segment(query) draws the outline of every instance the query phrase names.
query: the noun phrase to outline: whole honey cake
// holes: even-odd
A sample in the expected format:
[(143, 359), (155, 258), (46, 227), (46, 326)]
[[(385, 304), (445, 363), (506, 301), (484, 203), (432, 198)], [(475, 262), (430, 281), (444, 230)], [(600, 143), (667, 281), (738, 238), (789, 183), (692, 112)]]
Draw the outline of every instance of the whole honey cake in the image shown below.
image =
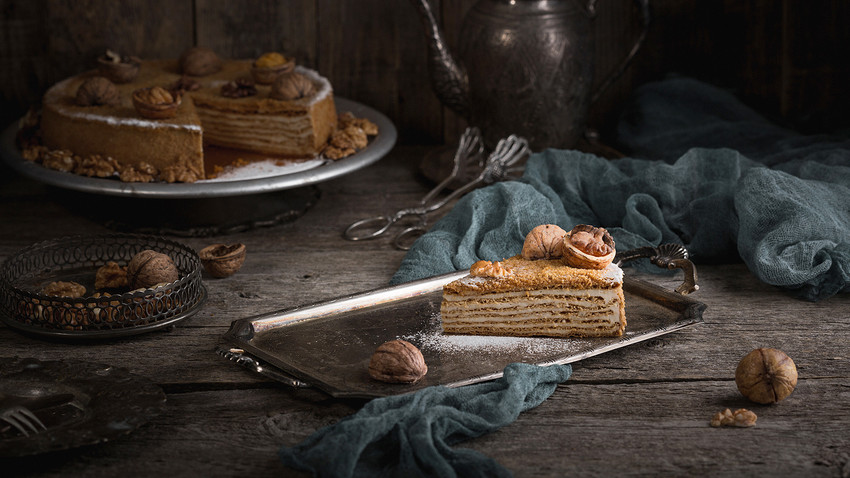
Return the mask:
[(205, 147), (246, 152), (246, 157), (301, 160), (323, 156), (329, 159), (339, 159), (355, 153), (368, 144), (368, 136), (377, 135), (377, 126), (367, 120), (344, 114), (337, 116), (331, 83), (315, 71), (299, 66), (279, 53), (268, 53), (255, 60), (222, 60), (209, 49), (194, 46), (176, 60), (144, 60), (122, 57), (109, 51), (100, 61), (100, 68), (65, 79), (49, 89), (43, 99), (37, 142), (24, 149), (23, 156), (50, 168), (95, 177), (118, 177), (124, 181), (192, 182), (206, 177), (212, 169), (205, 162)]
[(532, 230), (526, 238), (522, 254), (498, 262), (480, 261), (472, 265), (469, 275), (444, 285), (441, 306), (442, 331), (449, 334), (570, 337), (614, 337), (623, 335), (626, 325), (623, 289), (623, 271), (612, 261), (615, 255), (614, 242), (605, 229), (580, 224), (568, 233), (556, 225), (542, 225)]

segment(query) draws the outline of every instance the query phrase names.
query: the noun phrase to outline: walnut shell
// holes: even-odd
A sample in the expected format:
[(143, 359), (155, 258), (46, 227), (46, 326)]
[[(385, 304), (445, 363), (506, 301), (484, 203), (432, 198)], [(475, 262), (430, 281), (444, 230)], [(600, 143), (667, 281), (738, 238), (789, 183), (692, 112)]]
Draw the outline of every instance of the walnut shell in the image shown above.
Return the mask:
[(139, 89), (133, 92), (132, 98), (134, 106), (137, 111), (142, 117), (150, 119), (167, 119), (175, 116), (182, 101), (182, 97), (178, 95), (176, 96), (164, 88), (157, 86)]
[(131, 82), (137, 77), (141, 64), (141, 60), (136, 57), (123, 57), (108, 49), (105, 54), (97, 58), (99, 72), (112, 81), (119, 84)]
[(563, 261), (572, 267), (588, 269), (604, 269), (612, 262), (616, 254), (614, 241), (606, 229), (583, 224), (575, 226), (566, 236), (563, 245)]
[(302, 74), (294, 72), (280, 74), (274, 82), (269, 94), (270, 98), (278, 100), (290, 101), (311, 96), (315, 94), (315, 86), (311, 80)]
[(79, 87), (76, 93), (75, 100), (76, 104), (80, 106), (89, 106), (112, 105), (117, 104), (120, 100), (120, 94), (116, 86), (108, 78), (101, 76), (94, 76), (85, 80)]
[(405, 340), (397, 339), (386, 342), (378, 347), (372, 356), (368, 368), (370, 376), (377, 380), (390, 383), (416, 383), (427, 373), (427, 367), (420, 349)]
[(139, 289), (152, 288), (158, 284), (174, 282), (179, 279), (179, 272), (169, 255), (151, 250), (144, 250), (133, 256), (127, 267), (127, 277), (130, 288), (135, 289)]
[(252, 65), (251, 74), (256, 83), (266, 85), (273, 84), (278, 77), (282, 74), (293, 72), (295, 65), (294, 59), (288, 59), (279, 54), (270, 53), (272, 54), (266, 54), (257, 59)]
[(749, 399), (757, 403), (764, 404), (777, 403), (791, 394), (796, 387), (798, 375), (796, 367), (792, 359), (780, 350), (771, 348), (760, 348), (752, 351), (743, 358), (738, 364), (735, 375), (736, 384), (740, 392)]
[(237, 272), (243, 264), (246, 257), (246, 246), (243, 244), (234, 244), (230, 245), (220, 244), (214, 244), (204, 248), (199, 252), (199, 256), (207, 273), (214, 277), (219, 278), (227, 277)]
[(523, 258), (528, 260), (547, 259), (557, 259), (563, 256), (563, 248), (565, 237), (567, 233), (557, 225), (547, 224), (537, 226), (530, 231), (527, 235), (524, 242), (521, 254)]
[(223, 65), (222, 61), (214, 51), (205, 47), (198, 46), (190, 48), (183, 52), (179, 60), (180, 69), (182, 73), (191, 76), (206, 76), (220, 71)]

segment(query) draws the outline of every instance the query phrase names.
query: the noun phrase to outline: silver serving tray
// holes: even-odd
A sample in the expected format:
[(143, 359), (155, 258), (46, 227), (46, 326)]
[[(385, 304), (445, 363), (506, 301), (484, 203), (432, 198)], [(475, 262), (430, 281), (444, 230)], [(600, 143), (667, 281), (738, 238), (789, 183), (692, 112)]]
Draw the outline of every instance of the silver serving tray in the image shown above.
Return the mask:
[[(506, 365), (517, 362), (545, 365), (570, 363), (672, 332), (700, 322), (706, 305), (690, 298), (647, 282), (626, 277), (624, 281), (627, 324), (624, 336), (616, 338), (485, 337), (442, 334), (439, 311), (443, 285), (466, 275), (466, 270), (307, 306), (236, 320), (223, 339), (234, 348), (218, 350), (221, 355), (291, 386), (313, 386), (335, 397), (370, 398), (406, 393), (436, 385), (455, 387), (494, 379), (501, 376)], [(429, 371), (422, 380), (414, 384), (388, 384), (372, 379), (367, 372), (369, 360), (376, 347), (384, 342), (402, 337), (421, 349)]]
[(87, 177), (49, 169), (24, 159), (15, 143), (18, 125), (13, 124), (0, 134), (0, 156), (12, 169), (25, 176), (49, 185), (75, 191), (115, 196), (149, 198), (204, 198), (238, 196), (292, 189), (319, 183), (354, 172), (376, 162), (388, 153), (396, 143), (397, 131), (390, 119), (376, 110), (351, 100), (337, 97), (335, 101), (338, 112), (350, 112), (356, 116), (366, 118), (378, 125), (379, 133), (364, 150), (341, 160), (321, 162), (315, 167), (297, 172), (247, 179), (200, 181), (193, 183), (128, 183), (110, 178)]

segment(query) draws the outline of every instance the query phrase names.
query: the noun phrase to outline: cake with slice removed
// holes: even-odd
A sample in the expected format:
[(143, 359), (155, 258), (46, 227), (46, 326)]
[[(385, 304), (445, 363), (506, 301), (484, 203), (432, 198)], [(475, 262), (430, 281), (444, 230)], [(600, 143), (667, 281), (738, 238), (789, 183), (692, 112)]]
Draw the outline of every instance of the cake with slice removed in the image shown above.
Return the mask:
[(623, 271), (612, 261), (615, 253), (613, 240), (605, 229), (584, 225), (576, 226), (569, 234), (554, 224), (536, 227), (527, 237), (522, 254), (499, 262), (480, 261), (472, 265), (469, 275), (444, 286), (441, 307), (443, 333), (452, 334), (570, 337), (616, 337), (622, 335), (626, 326), (623, 289)]
[(347, 113), (338, 116), (331, 83), (316, 71), (298, 66), (290, 59), (276, 75), (261, 82), (252, 77), (262, 59), (274, 55), (286, 61), (282, 55), (269, 53), (256, 60), (221, 60), (211, 50), (195, 47), (185, 51), (179, 60), (119, 60), (115, 65), (136, 67), (132, 75), (118, 79), (100, 69), (88, 71), (61, 81), (49, 89), (43, 98), (40, 122), (33, 140), (22, 145), (22, 157), (49, 168), (88, 176), (115, 177), (128, 182), (191, 182), (209, 177), (214, 164), (206, 154), (207, 150), (228, 151), (239, 162), (254, 158), (295, 161), (308, 160), (320, 157), (334, 161), (354, 154), (367, 146), (369, 136), (377, 135), (377, 125)]

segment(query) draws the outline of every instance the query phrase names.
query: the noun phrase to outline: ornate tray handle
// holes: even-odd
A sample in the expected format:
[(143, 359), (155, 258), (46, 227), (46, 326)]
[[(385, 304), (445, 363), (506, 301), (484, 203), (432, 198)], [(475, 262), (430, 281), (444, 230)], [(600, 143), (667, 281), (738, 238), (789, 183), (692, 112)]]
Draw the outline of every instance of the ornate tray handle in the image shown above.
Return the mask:
[(697, 272), (695, 266), (689, 259), (689, 253), (682, 245), (676, 244), (663, 244), (656, 247), (643, 247), (616, 254), (615, 262), (619, 265), (625, 262), (641, 258), (648, 258), (650, 262), (662, 268), (670, 269), (679, 268), (683, 270), (684, 274), (684, 282), (674, 290), (682, 295), (686, 295), (699, 289), (697, 282)]

